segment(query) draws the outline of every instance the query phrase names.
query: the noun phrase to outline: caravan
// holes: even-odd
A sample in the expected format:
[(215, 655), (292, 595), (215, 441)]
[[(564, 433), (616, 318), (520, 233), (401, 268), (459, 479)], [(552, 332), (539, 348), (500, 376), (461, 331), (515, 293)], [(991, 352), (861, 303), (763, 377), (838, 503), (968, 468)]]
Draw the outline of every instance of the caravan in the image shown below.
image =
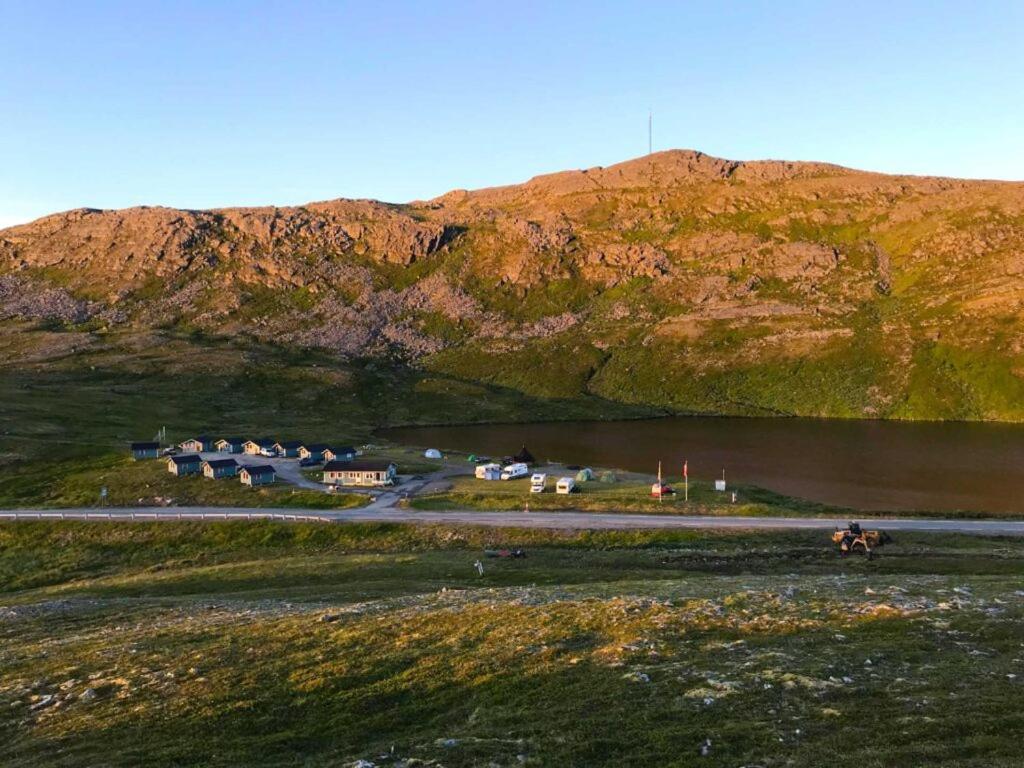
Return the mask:
[(532, 475), (531, 480), (531, 487), (530, 489), (531, 493), (543, 493), (546, 489), (546, 481), (547, 475), (543, 473), (537, 473)]
[(481, 464), (475, 468), (475, 478), (483, 480), (497, 480), (501, 478), (501, 465), (494, 463)]
[(528, 465), (525, 463), (517, 462), (505, 466), (501, 473), (501, 480), (511, 480), (526, 477), (529, 473)]
[(576, 492), (576, 483), (573, 477), (562, 477), (557, 481), (556, 490), (557, 494), (570, 494)]

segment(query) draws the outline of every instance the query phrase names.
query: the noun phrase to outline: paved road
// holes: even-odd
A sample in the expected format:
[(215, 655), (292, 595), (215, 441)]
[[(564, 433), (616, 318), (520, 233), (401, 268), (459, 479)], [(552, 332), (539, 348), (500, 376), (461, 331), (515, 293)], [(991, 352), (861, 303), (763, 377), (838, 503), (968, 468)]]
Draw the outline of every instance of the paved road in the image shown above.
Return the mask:
[[(343, 522), (387, 522), (467, 524), (501, 527), (572, 529), (647, 529), (718, 528), (784, 530), (791, 529), (830, 530), (847, 520), (824, 518), (644, 515), (640, 514), (561, 512), (485, 512), (466, 510), (438, 511), (417, 511), (375, 506), (351, 510), (315, 510), (252, 508), (184, 507), (155, 508), (151, 507), (97, 509), (93, 508), (0, 510), (0, 519), (38, 515), (48, 518), (91, 516), (101, 515), (112, 520), (137, 519), (174, 519), (207, 516), (213, 519), (273, 516)], [(864, 525), (891, 531), (922, 531), (1024, 536), (1024, 520), (960, 520), (905, 518), (861, 518)]]

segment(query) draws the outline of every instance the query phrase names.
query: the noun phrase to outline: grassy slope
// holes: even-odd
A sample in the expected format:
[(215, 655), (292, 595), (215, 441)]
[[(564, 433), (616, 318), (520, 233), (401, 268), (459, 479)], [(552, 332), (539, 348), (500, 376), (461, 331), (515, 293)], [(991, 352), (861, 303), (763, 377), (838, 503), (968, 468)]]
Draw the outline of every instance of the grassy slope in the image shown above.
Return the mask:
[[(154, 465), (125, 463), (128, 441), (150, 438), (164, 425), (172, 442), (203, 432), (361, 445), (370, 439), (373, 429), (393, 424), (625, 416), (648, 412), (590, 399), (562, 402), (530, 397), (503, 388), (474, 385), (372, 361), (341, 362), (326, 356), (233, 341), (163, 335), (141, 342), (131, 333), (103, 339), (94, 349), (36, 365), (12, 365), (0, 371), (0, 506), (56, 505), (93, 503), (101, 485), (107, 484), (116, 503), (136, 503), (139, 497), (170, 496), (180, 501), (231, 505), (256, 497), (229, 483), (176, 482), (161, 474)], [(284, 490), (274, 489), (267, 498), (283, 499)]]
[[(1018, 764), (1020, 645), (1024, 608), (1018, 589), (1024, 546), (1019, 540), (904, 536), (873, 563), (839, 560), (818, 534), (508, 532), (384, 526), (287, 526), (237, 523), (205, 525), (15, 524), (0, 530), (0, 654), (0, 762), (7, 766), (178, 765), (328, 766), (369, 759), (378, 765), (690, 765), (705, 739), (712, 740), (708, 765), (883, 766), (893, 765), (1006, 766)], [(524, 561), (487, 560), (482, 579), (471, 568), (483, 545), (527, 545)], [(45, 695), (55, 695), (60, 704), (30, 710)], [(98, 695), (91, 703), (80, 697), (90, 687)]]

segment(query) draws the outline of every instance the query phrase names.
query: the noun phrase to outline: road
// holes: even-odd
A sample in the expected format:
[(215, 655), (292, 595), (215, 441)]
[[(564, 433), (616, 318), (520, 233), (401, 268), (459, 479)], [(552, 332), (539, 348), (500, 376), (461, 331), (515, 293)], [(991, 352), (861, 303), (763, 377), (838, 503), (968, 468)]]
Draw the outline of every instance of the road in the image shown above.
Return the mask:
[[(316, 510), (252, 508), (194, 507), (153, 508), (149, 507), (97, 509), (93, 508), (0, 510), (0, 520), (38, 516), (50, 519), (85, 517), (115, 520), (185, 519), (207, 517), (211, 519), (273, 517), (301, 520), (305, 519), (329, 522), (374, 522), (463, 524), (503, 527), (569, 529), (703, 529), (723, 528), (779, 530), (793, 529), (831, 530), (838, 525), (846, 526), (846, 520), (827, 518), (651, 515), (618, 513), (548, 512), (485, 512), (469, 510), (419, 511), (374, 504), (365, 508), (349, 510)], [(961, 520), (888, 517), (862, 519), (864, 526), (891, 531), (947, 532), (986, 535), (1005, 535), (1024, 536), (1024, 520)]]

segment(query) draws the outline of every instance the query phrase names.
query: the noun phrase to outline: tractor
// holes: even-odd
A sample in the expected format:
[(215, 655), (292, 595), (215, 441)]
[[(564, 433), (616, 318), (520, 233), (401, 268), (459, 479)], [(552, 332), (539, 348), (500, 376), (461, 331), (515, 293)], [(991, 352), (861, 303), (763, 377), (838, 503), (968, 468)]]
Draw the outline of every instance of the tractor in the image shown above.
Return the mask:
[(865, 554), (868, 560), (872, 559), (874, 550), (893, 540), (885, 531), (869, 530), (863, 530), (859, 523), (851, 522), (846, 529), (837, 528), (831, 539), (839, 548), (841, 556), (859, 552)]

